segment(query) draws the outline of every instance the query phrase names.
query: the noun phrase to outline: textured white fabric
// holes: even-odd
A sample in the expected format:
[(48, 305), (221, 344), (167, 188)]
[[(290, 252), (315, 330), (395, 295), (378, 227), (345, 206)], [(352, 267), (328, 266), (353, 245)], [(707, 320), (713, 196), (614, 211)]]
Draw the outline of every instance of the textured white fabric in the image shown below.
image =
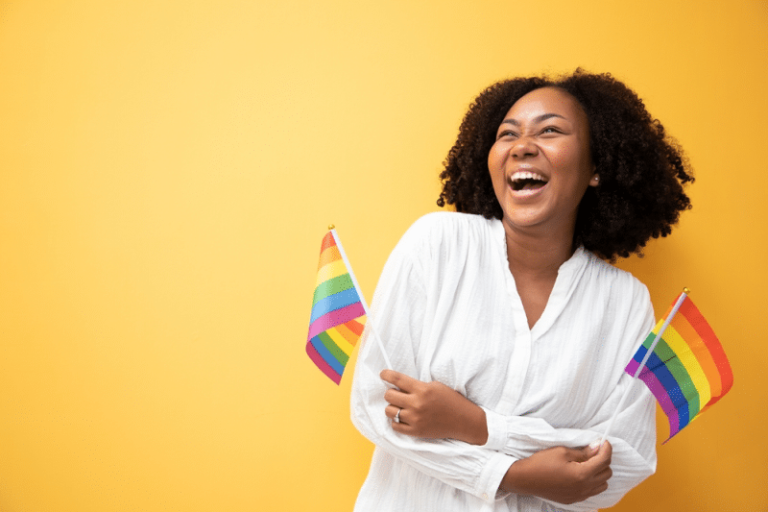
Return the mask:
[[(628, 273), (611, 266), (581, 248), (560, 267), (555, 285), (541, 318), (530, 329), (508, 265), (504, 229), (500, 221), (465, 214), (442, 212), (421, 217), (405, 234), (392, 253), (380, 277), (355, 370), (351, 406), (353, 423), (376, 447), (369, 474), (359, 494), (355, 510), (360, 512), (545, 511), (564, 510), (583, 511), (612, 506), (628, 491), (655, 471), (655, 401), (646, 386), (624, 374), (623, 368), (655, 322), (647, 288)], [(378, 375), (385, 366), (378, 345), (369, 337), (371, 325), (377, 331), (396, 370), (423, 381), (436, 380), (454, 388), (485, 409), (490, 437), (485, 446), (473, 446), (459, 441), (419, 439), (395, 433), (384, 413), (386, 386)], [(498, 492), (500, 481), (513, 462), (551, 446), (581, 447), (600, 438), (627, 385), (633, 388), (611, 432), (613, 474), (607, 491), (573, 506), (550, 503), (538, 498)]]

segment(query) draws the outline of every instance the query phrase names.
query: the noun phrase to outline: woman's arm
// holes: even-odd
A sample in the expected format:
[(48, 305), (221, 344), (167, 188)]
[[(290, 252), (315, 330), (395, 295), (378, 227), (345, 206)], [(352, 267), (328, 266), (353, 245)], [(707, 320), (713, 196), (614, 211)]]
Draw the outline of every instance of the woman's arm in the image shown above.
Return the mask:
[(392, 421), (385, 415), (387, 385), (380, 379), (380, 372), (385, 369), (384, 359), (377, 344), (370, 338), (374, 329), (385, 346), (392, 364), (404, 374), (419, 375), (417, 364), (426, 309), (426, 298), (422, 261), (429, 250), (423, 243), (429, 233), (430, 224), (418, 222), (406, 234), (390, 256), (380, 277), (356, 363), (351, 398), (351, 418), (358, 430), (381, 449), (394, 456), (423, 473), (490, 503), (498, 496), (500, 482), (516, 458), (498, 451), (443, 438), (426, 439), (405, 435), (392, 429)]
[[(391, 425), (398, 433), (425, 438), (449, 438), (498, 450), (515, 456), (518, 460), (510, 466), (500, 484), (500, 490), (538, 496), (568, 510), (588, 510), (612, 506), (627, 492), (655, 471), (655, 402), (644, 386), (625, 376), (595, 417), (595, 426), (587, 429), (556, 429), (540, 418), (504, 416), (478, 406), (460, 394), (437, 382), (424, 383), (394, 371), (384, 371), (381, 378), (400, 389), (390, 389), (385, 396), (389, 404), (386, 408), (386, 415), (392, 419), (400, 408), (399, 422)], [(621, 395), (627, 386), (633, 386), (627, 405), (617, 419), (614, 435), (599, 449), (588, 446), (598, 440)]]
[[(485, 445), (488, 439), (488, 432), (485, 411), (457, 392), (438, 382), (425, 383), (391, 370), (384, 370), (381, 374), (382, 379), (398, 388), (389, 390), (384, 394), (388, 404), (385, 410), (388, 418), (393, 419), (397, 416), (399, 422), (392, 421), (393, 430), (400, 433), (421, 438), (440, 439), (454, 439), (474, 445)], [(514, 463), (506, 472), (500, 484), (500, 490), (519, 494), (532, 495), (558, 503), (569, 504), (583, 501), (606, 490), (608, 480), (613, 473), (610, 467), (612, 450), (610, 443), (606, 443), (601, 448), (590, 446), (576, 449), (561, 446), (544, 449)]]
[[(405, 435), (394, 430), (392, 420), (385, 415), (386, 402), (384, 396), (388, 389), (378, 376), (384, 364), (378, 348), (371, 340), (364, 340), (355, 369), (351, 405), (351, 418), (358, 430), (381, 449), (398, 458), (419, 471), (455, 488), (468, 493), (490, 503), (500, 495), (500, 483), (516, 458), (498, 451), (444, 438), (429, 439)], [(390, 341), (386, 349), (397, 349), (390, 352), (394, 364), (400, 368), (409, 366), (406, 348)]]
[(392, 428), (395, 432), (421, 438), (440, 439), (452, 439), (479, 446), (486, 444), (488, 437), (485, 411), (456, 391), (437, 381), (426, 383), (392, 370), (385, 370), (380, 373), (381, 379), (396, 387), (386, 391), (384, 398), (388, 404), (385, 409), (386, 416), (393, 420), (398, 413), (399, 422), (392, 422)]
[(585, 501), (607, 490), (608, 482), (612, 475), (611, 463), (612, 447), (607, 440), (601, 447), (589, 445), (585, 448), (575, 449), (560, 446), (539, 451), (529, 457), (513, 463), (503, 479), (500, 488), (506, 491), (526, 495), (533, 495), (560, 504), (573, 504)]

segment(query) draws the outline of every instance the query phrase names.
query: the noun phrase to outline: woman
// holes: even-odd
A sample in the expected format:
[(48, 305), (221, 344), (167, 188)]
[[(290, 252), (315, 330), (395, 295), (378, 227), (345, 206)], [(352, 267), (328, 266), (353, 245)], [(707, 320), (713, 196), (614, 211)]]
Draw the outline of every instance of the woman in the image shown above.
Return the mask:
[[(678, 150), (632, 91), (609, 75), (592, 75), (579, 71), (558, 80), (537, 77), (508, 80), (489, 87), (472, 103), (446, 161), (439, 205), (453, 204), (458, 212), (427, 214), (409, 229), (390, 256), (376, 289), (370, 321), (386, 347), (394, 368), (386, 369), (376, 343), (363, 343), (358, 359), (352, 393), (352, 420), (360, 431), (377, 445), (369, 474), (359, 496), (356, 511), (589, 510), (611, 506), (655, 470), (655, 403), (647, 388), (623, 373), (623, 368), (655, 322), (647, 288), (629, 274), (604, 262), (639, 251), (651, 237), (668, 236), (681, 211), (691, 206), (681, 184), (693, 180)], [(596, 445), (627, 386), (631, 391), (606, 443)]]

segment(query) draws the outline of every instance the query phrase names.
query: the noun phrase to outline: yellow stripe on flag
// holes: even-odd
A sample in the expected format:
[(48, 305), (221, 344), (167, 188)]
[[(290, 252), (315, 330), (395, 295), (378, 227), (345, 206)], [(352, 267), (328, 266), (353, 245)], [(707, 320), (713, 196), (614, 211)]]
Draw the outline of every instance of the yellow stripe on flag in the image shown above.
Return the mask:
[(696, 356), (691, 350), (689, 346), (671, 324), (670, 324), (662, 336), (669, 346), (675, 353), (682, 364), (683, 364), (699, 394), (699, 409), (701, 410), (709, 401), (712, 397), (710, 383)]
[(339, 334), (343, 336), (352, 346), (356, 346), (358, 339), (359, 341), (359, 336), (352, 331), (346, 324), (340, 324), (335, 327)]
[(329, 329), (325, 332), (334, 342), (346, 355), (350, 356), (354, 347), (334, 328)]
[[(670, 323), (696, 354), (699, 362), (710, 384), (711, 392), (712, 396), (720, 396), (722, 392), (722, 383), (720, 374), (712, 354), (709, 349), (701, 338), (701, 335), (697, 332), (684, 315), (678, 313)], [(704, 406), (702, 402), (702, 411)]]
[(334, 261), (323, 266), (318, 270), (316, 285), (318, 285), (332, 278), (348, 273), (345, 265), (343, 260), (337, 260), (339, 261)]

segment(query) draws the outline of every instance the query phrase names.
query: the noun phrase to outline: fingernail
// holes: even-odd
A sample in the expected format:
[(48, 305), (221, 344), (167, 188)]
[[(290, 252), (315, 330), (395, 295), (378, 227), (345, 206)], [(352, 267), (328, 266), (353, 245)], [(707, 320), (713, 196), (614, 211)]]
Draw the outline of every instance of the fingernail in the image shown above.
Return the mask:
[(592, 450), (598, 449), (600, 445), (600, 441), (599, 440), (595, 440), (589, 444), (589, 448)]

